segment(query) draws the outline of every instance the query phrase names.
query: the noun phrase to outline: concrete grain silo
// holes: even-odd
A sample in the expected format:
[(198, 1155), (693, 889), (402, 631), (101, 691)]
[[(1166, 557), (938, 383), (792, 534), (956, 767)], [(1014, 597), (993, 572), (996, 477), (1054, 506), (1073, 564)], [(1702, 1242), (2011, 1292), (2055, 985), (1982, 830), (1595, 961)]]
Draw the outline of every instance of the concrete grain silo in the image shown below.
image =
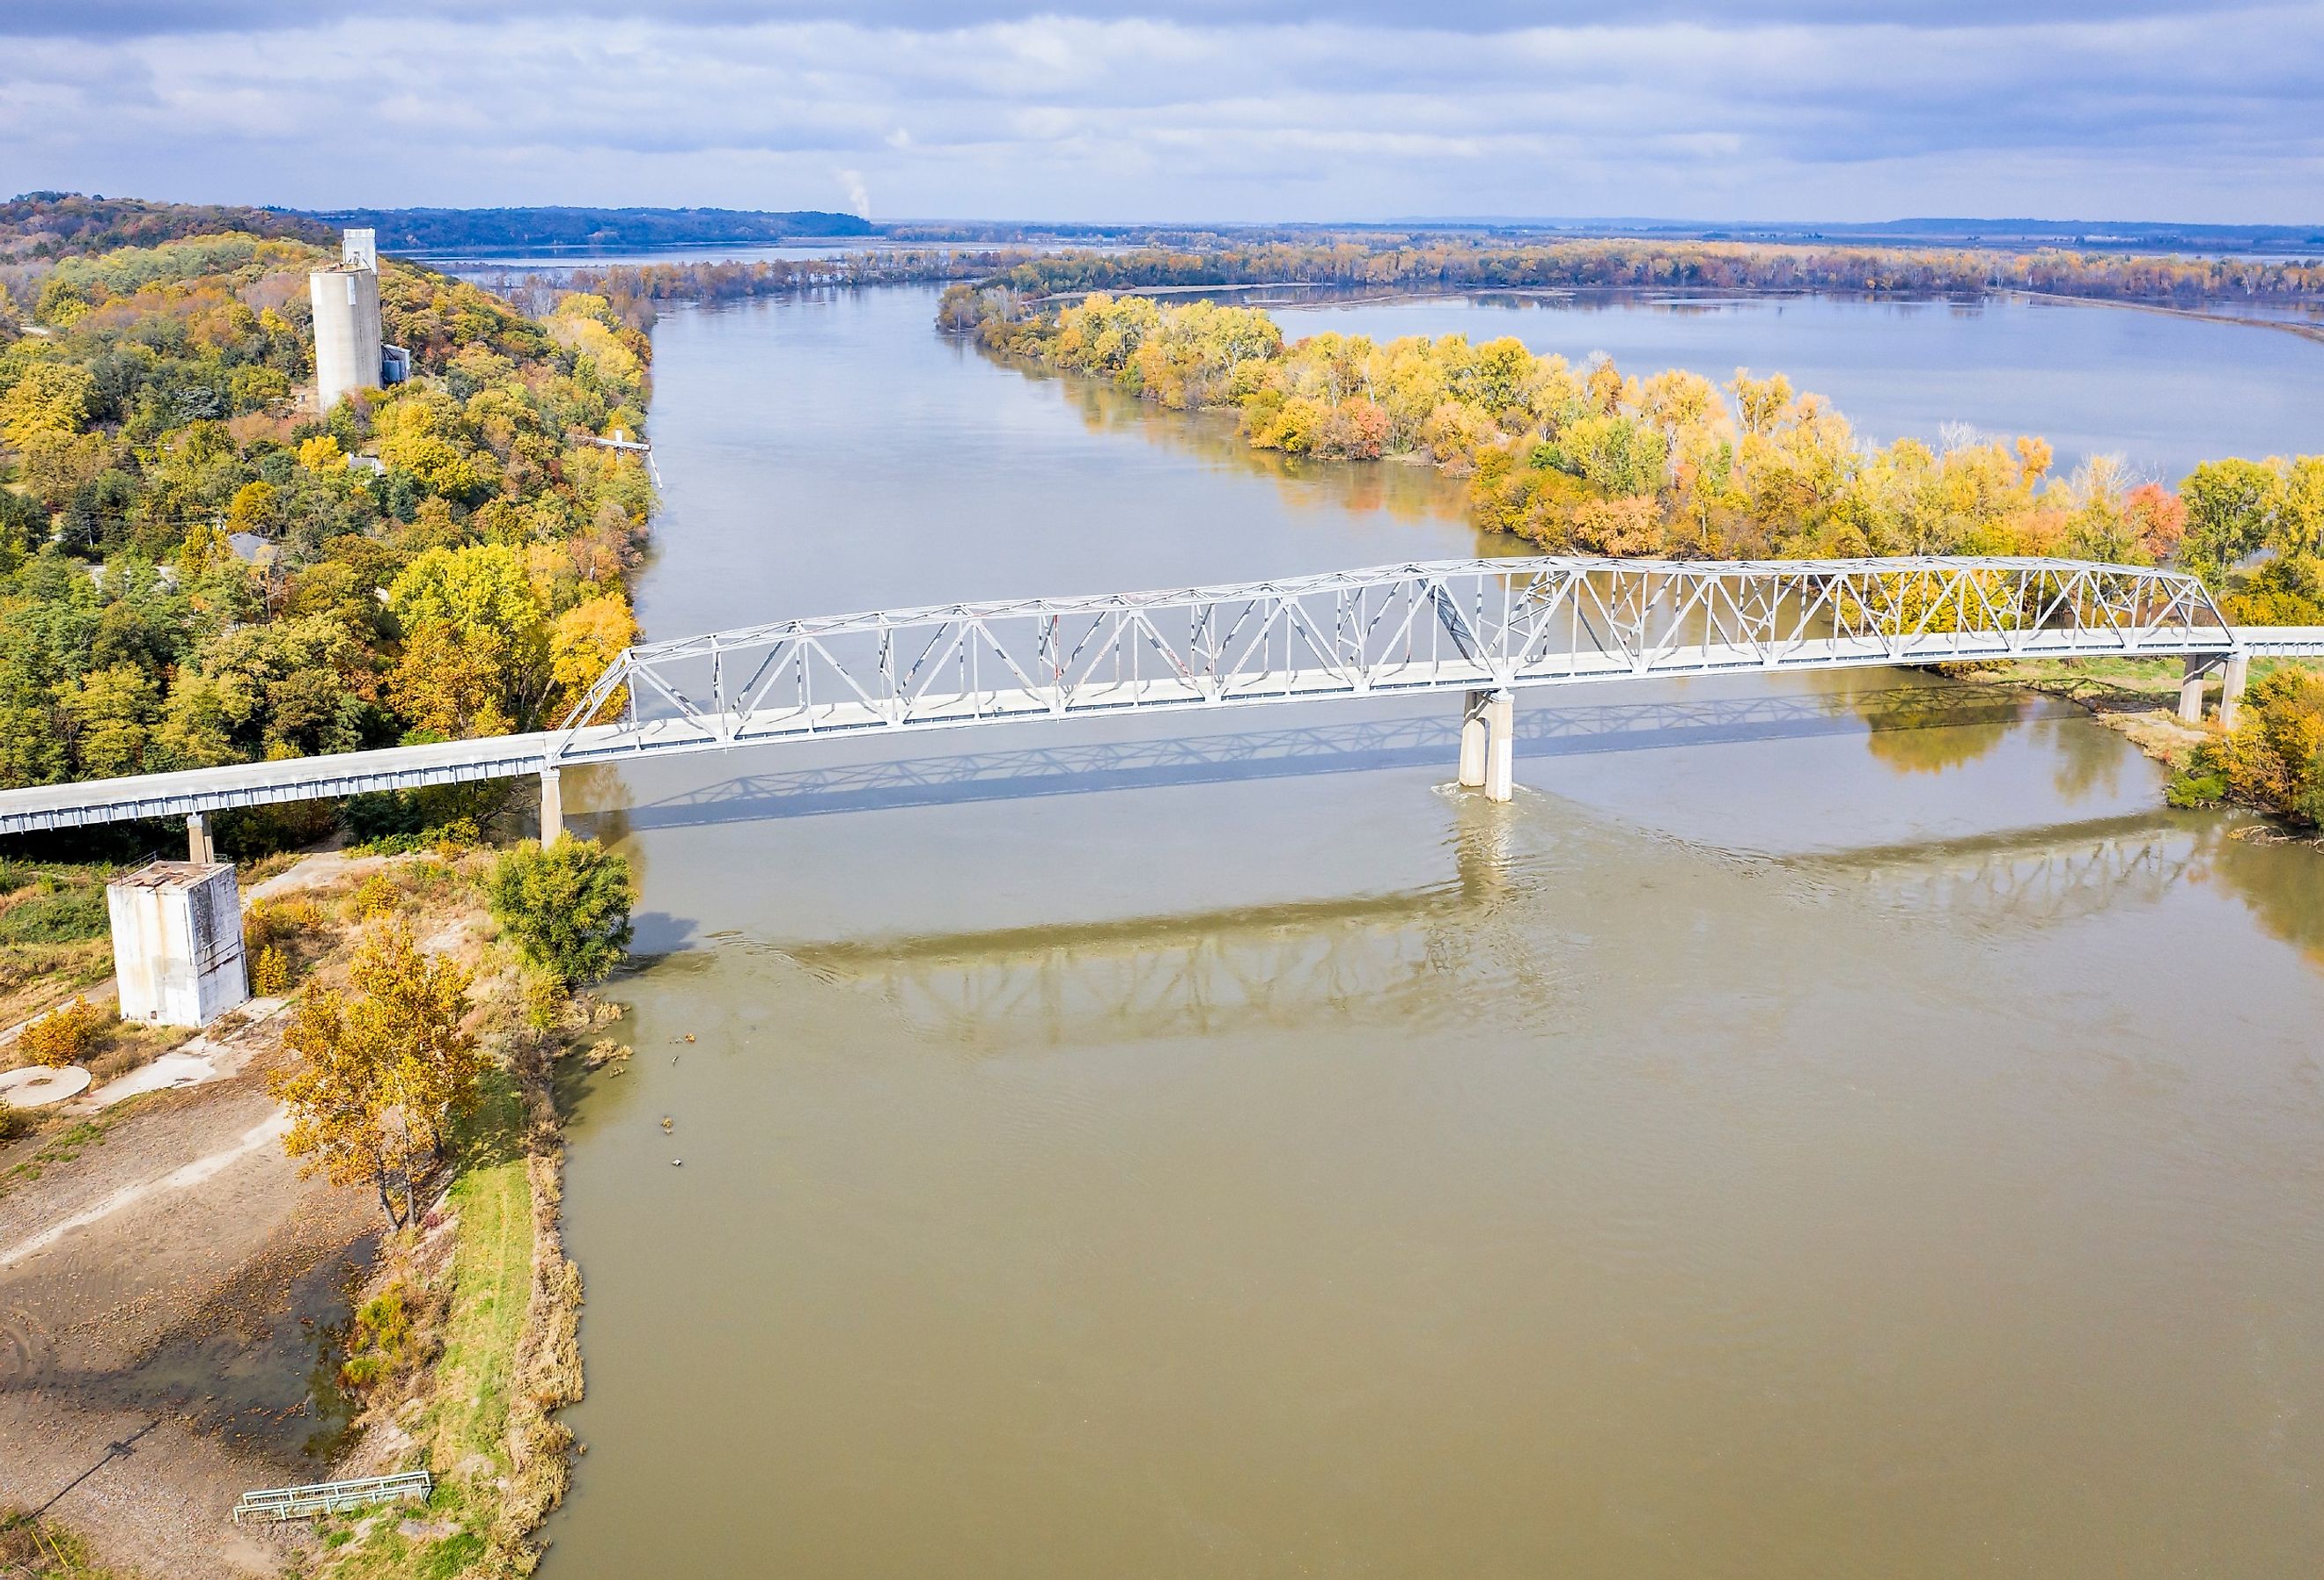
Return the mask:
[(351, 229), (343, 232), (343, 256), (338, 265), (309, 273), (310, 298), (313, 309), (318, 411), (326, 412), (349, 392), (380, 387), (383, 376), (383, 333), (374, 230)]

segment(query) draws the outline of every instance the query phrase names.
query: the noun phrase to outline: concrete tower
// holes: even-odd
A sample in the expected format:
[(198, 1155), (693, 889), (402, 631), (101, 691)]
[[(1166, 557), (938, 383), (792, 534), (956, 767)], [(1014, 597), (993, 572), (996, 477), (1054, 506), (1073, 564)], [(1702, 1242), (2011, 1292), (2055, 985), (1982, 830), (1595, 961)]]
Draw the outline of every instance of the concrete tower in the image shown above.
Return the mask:
[(319, 411), (326, 412), (350, 391), (380, 387), (383, 376), (383, 335), (374, 230), (349, 229), (343, 233), (343, 257), (337, 266), (309, 273), (310, 298), (313, 309)]

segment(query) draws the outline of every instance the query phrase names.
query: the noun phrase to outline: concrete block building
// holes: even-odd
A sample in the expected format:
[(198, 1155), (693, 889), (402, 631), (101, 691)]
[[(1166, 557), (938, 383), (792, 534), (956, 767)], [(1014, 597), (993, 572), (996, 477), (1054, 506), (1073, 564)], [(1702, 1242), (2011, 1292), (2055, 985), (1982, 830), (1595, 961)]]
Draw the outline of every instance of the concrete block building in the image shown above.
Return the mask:
[(185, 1027), (202, 1027), (250, 998), (235, 869), (225, 863), (155, 862), (108, 885), (107, 898), (120, 996), (121, 1019)]

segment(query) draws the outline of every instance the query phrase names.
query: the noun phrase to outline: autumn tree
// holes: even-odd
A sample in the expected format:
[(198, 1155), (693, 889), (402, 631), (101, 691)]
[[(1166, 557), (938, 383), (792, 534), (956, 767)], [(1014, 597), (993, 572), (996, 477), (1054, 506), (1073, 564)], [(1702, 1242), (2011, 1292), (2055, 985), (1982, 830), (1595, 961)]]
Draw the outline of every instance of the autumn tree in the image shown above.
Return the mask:
[(630, 914), (636, 896), (630, 864), (623, 856), (604, 851), (597, 842), (566, 836), (546, 847), (530, 841), (504, 852), (488, 880), (487, 892), (493, 916), (515, 941), (521, 956), (535, 968), (569, 989), (600, 981), (622, 962), (633, 932)]
[(2182, 550), (2187, 566), (2216, 587), (2236, 562), (2268, 544), (2276, 525), (2284, 487), (2281, 475), (2266, 464), (2239, 457), (2200, 464), (2180, 486), (2187, 514)]
[(2309, 826), (2324, 825), (2324, 674), (2287, 665), (2254, 680), (2236, 729), (2210, 737), (2197, 752), (2192, 773), (2173, 785), (2173, 799), (2202, 801), (2227, 794)]
[[(584, 698), (601, 674), (624, 649), (637, 642), (639, 628), (626, 599), (617, 592), (580, 601), (556, 620), (549, 639), (550, 678), (555, 689), (548, 716), (559, 720)], [(614, 716), (626, 703), (625, 691), (608, 698), (597, 717), (581, 722), (593, 723)]]
[(337, 1184), (372, 1183), (392, 1224), (401, 1228), (415, 1214), (420, 1185), (442, 1160), (450, 1124), (475, 1107), (488, 1061), (461, 1024), (468, 1010), (470, 974), (452, 960), (422, 953), (403, 924), (390, 919), (367, 933), (350, 968), (351, 993), (310, 988), (299, 996), (282, 1039), (297, 1061), (269, 1076), (269, 1089), (289, 1107), (292, 1122), (284, 1149)]
[[(412, 350), (420, 377), (304, 420), (281, 408), (311, 368), (312, 334), (300, 312), (307, 271), (327, 256), (300, 241), (245, 233), (187, 234), (188, 210), (168, 208), (173, 226), (143, 245), (120, 232), (44, 238), (56, 257), (32, 316), (42, 334), (0, 338), (0, 786), (214, 765), (383, 744), (398, 736), (468, 736), (531, 726), (576, 688), (576, 677), (632, 637), (622, 585), (654, 499), (646, 467), (581, 438), (641, 428), (651, 346), (604, 298), (576, 294), (538, 319), (472, 285), (389, 261), (380, 281), (388, 337)], [(236, 558), (227, 536), (246, 530), (269, 541), (263, 571)]]

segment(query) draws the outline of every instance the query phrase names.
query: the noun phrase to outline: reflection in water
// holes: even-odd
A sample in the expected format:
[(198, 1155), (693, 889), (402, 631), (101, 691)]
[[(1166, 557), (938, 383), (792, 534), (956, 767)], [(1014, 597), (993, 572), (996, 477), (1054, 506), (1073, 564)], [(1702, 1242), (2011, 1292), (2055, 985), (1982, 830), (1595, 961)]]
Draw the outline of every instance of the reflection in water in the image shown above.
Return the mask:
[[(1394, 522), (1463, 521), (1467, 505), (1466, 484), (1423, 460), (1405, 457), (1360, 464), (1303, 457), (1253, 447), (1245, 439), (1238, 419), (1227, 413), (1175, 411), (1101, 382), (995, 356), (996, 361), (1055, 391), (1090, 432), (1134, 438), (1144, 444), (1192, 456), (1207, 467), (1272, 480), (1282, 505), (1304, 516), (1383, 512)], [(1483, 555), (1519, 555), (1535, 551), (1534, 546), (1510, 535), (1480, 535), (1477, 552)]]
[(2203, 843), (2210, 871), (2271, 934), (2298, 949), (2320, 970), (2324, 970), (2324, 850), (2312, 841), (2284, 842), (2268, 825), (2254, 821), (2222, 826), (2207, 821)]
[[(1446, 1012), (1498, 1016), (1546, 1014), (1572, 960), (1565, 950), (1543, 951), (1494, 928), (1505, 907), (1530, 900), (1539, 881), (1512, 864), (1506, 812), (1478, 797), (1453, 797), (1455, 882), (1440, 887), (1380, 895), (1074, 924), (902, 938), (858, 938), (782, 950), (819, 980), (872, 993), (907, 1021), (956, 1042), (1013, 1049), (1030, 1037), (1040, 1046), (1218, 1033), (1252, 1023), (1292, 1030), (1343, 1017), (1375, 1018), (1392, 1004), (1402, 1018), (1438, 1021)], [(1448, 1000), (1433, 985), (1453, 973), (1480, 989)]]
[(1874, 760), (1901, 773), (1940, 773), (1977, 760), (1999, 744), (2025, 711), (2023, 700), (2010, 694), (1986, 693), (1981, 721), (1966, 721), (1950, 688), (1929, 687), (1915, 688), (1895, 688), (1858, 697), (1872, 729), (1866, 744)]
[(2200, 843), (2193, 832), (2144, 817), (2116, 819), (2080, 830), (2049, 830), (1796, 858), (1787, 864), (1823, 890), (1825, 897), (1845, 894), (1905, 915), (1949, 915), (1981, 922), (2046, 927), (2126, 905), (2155, 904), (2201, 868)]
[[(619, 838), (637, 830), (1037, 797), (1453, 764), (1459, 731), (1449, 693), (1439, 715), (1268, 730), (989, 752), (968, 752), (748, 774), (593, 815), (599, 837)], [(2069, 705), (1960, 685), (1895, 684), (1893, 675), (1843, 677), (1872, 685), (1817, 691), (1667, 698), (1639, 703), (1574, 704), (1569, 692), (1518, 712), (1515, 727), (1521, 754), (1537, 758), (1830, 736), (1864, 735), (1876, 759), (1897, 767), (1902, 750), (1886, 743), (1899, 732), (1943, 735), (1910, 764), (1965, 762), (1987, 751), (2035, 707), (2075, 714)], [(2086, 777), (2111, 783), (2120, 761), (2102, 742), (2084, 754), (2100, 762)], [(609, 771), (569, 770), (577, 784), (595, 785)], [(572, 792), (576, 805), (611, 795), (608, 789)]]
[[(953, 1043), (995, 1049), (1221, 1033), (1255, 1023), (1289, 1030), (1351, 1018), (1443, 1026), (1470, 1018), (1526, 1020), (1554, 1012), (1558, 996), (1606, 970), (1587, 934), (1540, 935), (1549, 882), (1541, 863), (1512, 857), (1509, 815), (1473, 797), (1454, 797), (1456, 882), (1426, 889), (1340, 900), (1056, 925), (902, 937), (857, 937), (780, 948), (818, 981), (873, 995), (908, 1023)], [(1754, 863), (1787, 880), (1777, 895), (1789, 903), (1855, 905), (1895, 917), (1945, 915), (1978, 928), (2049, 928), (2125, 906), (2158, 904), (2180, 883), (2204, 879), (2210, 862), (2250, 847), (2142, 817), (2086, 826)], [(1450, 976), (1464, 984), (1457, 996), (1433, 990)], [(2319, 912), (2310, 893), (2305, 914), (2312, 924)]]

